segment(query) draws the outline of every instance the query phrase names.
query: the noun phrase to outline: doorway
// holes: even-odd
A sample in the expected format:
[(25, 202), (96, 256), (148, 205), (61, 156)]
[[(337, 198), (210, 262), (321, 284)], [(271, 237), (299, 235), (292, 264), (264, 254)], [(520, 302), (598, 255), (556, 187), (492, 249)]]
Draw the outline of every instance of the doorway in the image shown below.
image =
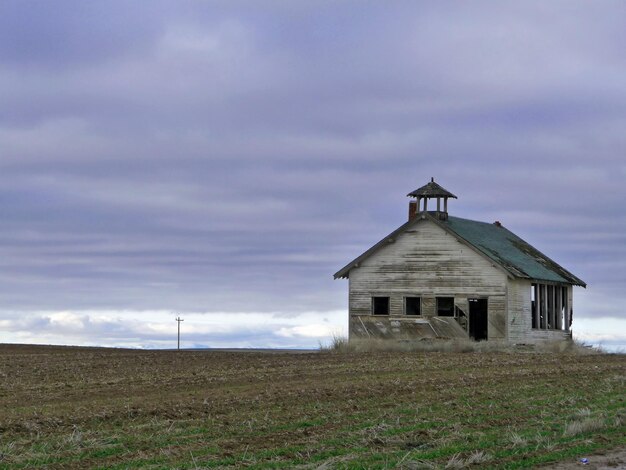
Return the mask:
[(476, 341), (488, 340), (488, 299), (484, 298), (475, 298), (473, 299), (469, 298), (469, 336)]

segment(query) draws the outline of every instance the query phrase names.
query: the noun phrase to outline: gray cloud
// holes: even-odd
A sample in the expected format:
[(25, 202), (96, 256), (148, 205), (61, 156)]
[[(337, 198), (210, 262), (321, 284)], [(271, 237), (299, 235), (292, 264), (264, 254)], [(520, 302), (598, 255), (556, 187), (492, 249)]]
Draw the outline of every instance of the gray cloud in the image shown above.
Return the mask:
[[(162, 26), (163, 22), (140, 2), (127, 2), (113, 1), (106, 4), (88, 4), (78, 1), (65, 1), (53, 4), (48, 2), (35, 0), (7, 0), (0, 5), (0, 59), (14, 65), (32, 68), (47, 68), (55, 70), (69, 65), (79, 67), (133, 52), (138, 53), (145, 52)], [(157, 2), (152, 3), (158, 10)]]
[[(110, 2), (100, 5), (63, 1), (50, 5), (44, 2), (4, 2), (0, 8), (0, 259), (0, 307), (11, 311), (51, 309), (184, 309), (192, 311), (257, 311), (294, 313), (346, 308), (346, 284), (332, 281), (331, 274), (406, 219), (406, 194), (433, 176), (461, 198), (449, 207), (454, 214), (486, 221), (497, 219), (564, 265), (615, 302), (602, 306), (602, 315), (620, 317), (626, 274), (624, 189), (626, 137), (626, 67), (621, 46), (625, 39), (621, 2), (497, 3), (429, 2), (357, 3), (209, 2)], [(590, 307), (578, 315), (600, 315)]]

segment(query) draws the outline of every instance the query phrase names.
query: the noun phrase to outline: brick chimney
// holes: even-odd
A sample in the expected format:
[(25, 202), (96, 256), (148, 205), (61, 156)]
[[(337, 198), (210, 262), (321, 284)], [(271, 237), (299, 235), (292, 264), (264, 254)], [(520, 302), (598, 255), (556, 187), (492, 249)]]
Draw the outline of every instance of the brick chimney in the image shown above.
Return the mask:
[(414, 219), (416, 215), (417, 211), (417, 201), (413, 200), (412, 199), (409, 203), (408, 219), (409, 221)]

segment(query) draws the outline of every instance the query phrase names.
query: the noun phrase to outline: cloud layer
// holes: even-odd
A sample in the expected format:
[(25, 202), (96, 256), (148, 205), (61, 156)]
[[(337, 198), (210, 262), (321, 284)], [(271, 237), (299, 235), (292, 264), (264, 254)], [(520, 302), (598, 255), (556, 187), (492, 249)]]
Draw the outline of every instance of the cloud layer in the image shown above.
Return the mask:
[[(68, 310), (64, 311), (49, 311), (15, 312), (6, 319), (0, 319), (0, 329), (14, 342), (37, 344), (63, 344), (89, 346), (105, 345), (112, 347), (155, 348), (175, 349), (178, 345), (178, 329), (171, 311), (92, 310), (88, 311)], [(347, 318), (343, 310), (327, 312), (304, 312), (296, 317), (264, 312), (188, 312), (183, 316), (180, 329), (180, 348), (317, 348), (322, 344), (329, 344), (333, 337), (347, 335)]]
[(474, 2), (470, 5), (460, 2), (259, 2), (108, 2), (97, 6), (77, 1), (33, 2), (14, 0), (0, 5), (0, 258), (0, 322), (36, 312), (90, 311), (277, 312), (295, 317), (311, 311), (328, 312), (346, 309), (346, 284), (331, 280), (331, 274), (405, 220), (407, 193), (434, 177), (460, 198), (451, 202), (450, 213), (480, 220), (498, 220), (585, 280), (590, 289), (577, 294), (576, 318), (622, 317), (626, 296), (626, 188), (626, 65), (623, 55), (625, 11), (621, 2)]

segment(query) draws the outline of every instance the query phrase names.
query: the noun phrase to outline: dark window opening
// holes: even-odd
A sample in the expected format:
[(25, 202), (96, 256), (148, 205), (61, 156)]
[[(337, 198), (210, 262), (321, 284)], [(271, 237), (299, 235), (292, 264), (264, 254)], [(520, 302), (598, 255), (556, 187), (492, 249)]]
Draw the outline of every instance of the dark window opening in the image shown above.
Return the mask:
[[(546, 329), (547, 323), (547, 318), (546, 314), (547, 306), (547, 294), (546, 296), (547, 289), (545, 284), (533, 284), (534, 294), (531, 299), (532, 323), (533, 328), (540, 329)], [(534, 297), (534, 303), (532, 300)]]
[(389, 315), (389, 311), (390, 297), (372, 297), (372, 310), (374, 315)]
[(454, 297), (436, 297), (437, 309), (437, 316), (445, 316), (454, 317)]
[(537, 285), (533, 283), (531, 286), (530, 294), (531, 306), (531, 316), (532, 328), (535, 329), (537, 328), (537, 321), (536, 308), (537, 310), (536, 295)]
[(421, 297), (405, 297), (405, 315), (421, 315)]
[(567, 288), (563, 287), (561, 290), (561, 310), (558, 315), (562, 318), (561, 323), (563, 329), (567, 330), (572, 324), (572, 318), (570, 314), (569, 320), (569, 325), (566, 325), (567, 313)]
[(555, 329), (555, 304), (554, 293), (555, 289), (553, 285), (548, 285), (546, 294), (547, 296), (547, 302), (546, 329)]

